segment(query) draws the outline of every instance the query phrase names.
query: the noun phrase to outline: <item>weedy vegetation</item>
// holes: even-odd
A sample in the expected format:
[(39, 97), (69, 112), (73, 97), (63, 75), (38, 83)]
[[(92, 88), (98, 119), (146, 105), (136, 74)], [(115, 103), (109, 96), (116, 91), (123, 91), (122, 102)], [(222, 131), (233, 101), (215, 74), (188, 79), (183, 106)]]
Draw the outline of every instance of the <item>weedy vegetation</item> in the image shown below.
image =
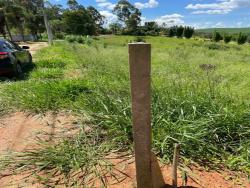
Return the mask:
[[(170, 162), (175, 142), (181, 144), (181, 155), (184, 161), (190, 160), (204, 165), (208, 164), (214, 167), (218, 167), (222, 165), (226, 168), (250, 173), (250, 92), (249, 88), (250, 82), (250, 64), (249, 45), (224, 44), (183, 39), (160, 37), (146, 37), (142, 39), (152, 44), (152, 109), (153, 147), (157, 154), (166, 162)], [(94, 136), (90, 138), (82, 131), (76, 137), (64, 138), (56, 146), (48, 145), (39, 150), (16, 155), (9, 160), (8, 157), (1, 161), (3, 167), (12, 167), (16, 165), (21, 169), (36, 169), (35, 174), (39, 171), (59, 171), (67, 180), (73, 172), (78, 172), (84, 169), (89, 169), (82, 172), (93, 172), (100, 158), (115, 150), (130, 150), (132, 142), (131, 111), (127, 43), (134, 40), (134, 37), (124, 36), (108, 36), (93, 40), (90, 45), (64, 41), (56, 42), (54, 46), (43, 49), (36, 54), (35, 61), (36, 68), (31, 72), (26, 74), (26, 79), (18, 82), (1, 82), (0, 87), (0, 113), (7, 109), (32, 111), (38, 113), (52, 111), (70, 110), (79, 115), (87, 115), (90, 119), (90, 123), (94, 125)]]

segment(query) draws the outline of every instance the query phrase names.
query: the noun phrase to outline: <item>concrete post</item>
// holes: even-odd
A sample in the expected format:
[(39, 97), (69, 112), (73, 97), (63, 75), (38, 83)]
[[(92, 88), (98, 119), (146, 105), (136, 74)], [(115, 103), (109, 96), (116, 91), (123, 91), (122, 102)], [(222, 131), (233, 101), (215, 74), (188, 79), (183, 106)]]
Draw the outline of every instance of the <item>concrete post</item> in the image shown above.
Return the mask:
[(151, 163), (151, 114), (150, 89), (151, 53), (151, 45), (144, 43), (130, 43), (129, 46), (129, 54), (130, 72), (131, 84), (132, 106), (133, 134), (134, 140), (135, 158), (136, 164), (136, 168), (137, 188), (152, 188)]
[(137, 188), (160, 188), (165, 187), (165, 183), (156, 157), (151, 151), (151, 136), (152, 132), (151, 127), (151, 66), (151, 45), (146, 43), (129, 43), (129, 54), (130, 74), (131, 84), (132, 106), (133, 135), (134, 139), (135, 160), (136, 164), (136, 170)]

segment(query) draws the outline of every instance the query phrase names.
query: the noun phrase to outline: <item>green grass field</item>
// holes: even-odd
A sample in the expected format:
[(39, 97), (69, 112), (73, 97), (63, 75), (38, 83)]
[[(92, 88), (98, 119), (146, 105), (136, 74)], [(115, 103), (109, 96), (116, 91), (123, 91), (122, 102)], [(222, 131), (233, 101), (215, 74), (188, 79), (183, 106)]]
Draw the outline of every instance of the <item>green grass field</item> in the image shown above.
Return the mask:
[[(173, 146), (176, 142), (181, 144), (181, 150), (182, 162), (194, 161), (204, 165), (208, 163), (217, 168), (221, 164), (226, 168), (250, 173), (250, 88), (250, 45), (223, 44), (191, 40), (160, 37), (145, 37), (146, 41), (152, 44), (152, 82), (153, 146), (158, 156), (166, 162), (170, 161), (172, 157)], [(26, 79), (22, 81), (0, 83), (0, 112), (13, 111), (30, 111), (38, 113), (50, 111), (60, 111), (65, 110), (72, 111), (78, 115), (86, 115), (96, 131), (95, 136), (99, 138), (96, 134), (101, 136), (97, 143), (97, 150), (106, 154), (113, 149), (129, 150), (132, 144), (130, 87), (128, 67), (128, 54), (127, 43), (133, 41), (135, 37), (108, 36), (93, 40), (91, 45), (63, 42), (56, 42), (54, 46), (43, 49), (35, 55), (36, 68), (26, 75)], [(17, 165), (22, 165), (26, 168), (37, 165), (37, 169), (57, 169), (65, 174), (71, 172), (87, 165), (95, 165), (98, 158), (93, 158), (94, 149), (90, 145), (97, 142), (86, 141), (86, 136), (77, 136), (69, 141), (65, 138), (63, 142), (54, 146), (46, 145), (42, 151), (38, 151), (22, 156)], [(212, 64), (217, 67), (212, 71), (205, 71), (200, 68), (200, 64)], [(81, 156), (89, 149), (93, 155)], [(10, 160), (4, 160), (2, 166), (10, 165)], [(56, 159), (52, 156), (62, 156)], [(40, 153), (47, 153), (47, 155), (40, 155)]]

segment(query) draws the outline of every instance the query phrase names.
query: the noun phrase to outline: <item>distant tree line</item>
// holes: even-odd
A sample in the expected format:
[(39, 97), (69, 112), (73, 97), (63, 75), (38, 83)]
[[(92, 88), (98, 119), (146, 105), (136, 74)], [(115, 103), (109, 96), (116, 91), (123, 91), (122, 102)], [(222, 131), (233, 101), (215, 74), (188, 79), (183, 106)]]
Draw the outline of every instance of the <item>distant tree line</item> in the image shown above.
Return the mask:
[(250, 33), (242, 33), (242, 32), (231, 34), (224, 32), (219, 32), (215, 30), (215, 31), (211, 33), (199, 32), (195, 32), (195, 36), (196, 36), (209, 39), (215, 42), (225, 41), (223, 42), (228, 43), (232, 41), (237, 42), (239, 45), (244, 44), (247, 42), (250, 43)]
[(245, 44), (247, 42), (248, 38), (249, 37), (241, 32), (239, 34), (233, 35), (232, 35), (225, 33), (222, 34), (217, 31), (214, 31), (212, 38), (212, 39), (214, 42), (218, 42), (222, 40), (226, 43), (228, 43), (232, 41), (232, 40), (236, 41), (239, 45)]
[[(94, 7), (90, 6), (86, 8), (78, 3), (76, 0), (68, 0), (67, 4), (68, 8), (64, 8), (60, 5), (55, 5), (51, 4), (47, 1), (41, 0), (0, 0), (0, 7), (4, 13), (5, 19), (13, 33), (17, 33), (23, 35), (26, 33), (29, 33), (37, 37), (41, 34), (45, 32), (45, 27), (43, 14), (43, 10), (45, 10), (53, 32), (57, 37), (61, 38), (64, 34), (87, 35), (93, 35), (99, 33), (102, 29), (104, 22), (104, 18)], [(0, 31), (3, 35), (4, 29), (4, 25), (0, 25)]]
[[(119, 0), (113, 10), (113, 14), (117, 15), (118, 21), (109, 25), (109, 27), (104, 27), (105, 23), (105, 17), (95, 8), (91, 6), (85, 7), (77, 2), (77, 0), (67, 0), (67, 8), (59, 4), (52, 4), (45, 0), (0, 0), (0, 7), (3, 11), (7, 23), (12, 33), (24, 35), (28, 33), (31, 34), (37, 38), (41, 37), (41, 33), (45, 33), (46, 29), (44, 22), (44, 11), (48, 18), (50, 27), (55, 38), (62, 39), (67, 35), (86, 35), (109, 34), (132, 35), (144, 36), (147, 35), (153, 36), (164, 35), (171, 37), (179, 37), (191, 38), (194, 32), (194, 28), (182, 26), (168, 26), (165, 24), (160, 25), (153, 21), (147, 22), (142, 26), (141, 23), (141, 11), (133, 5), (127, 0)], [(3, 34), (5, 26), (1, 25), (0, 28), (0, 32)]]
[(194, 32), (194, 28), (190, 27), (177, 26), (173, 26), (169, 27), (165, 24), (159, 25), (157, 22), (153, 21), (147, 22), (142, 26), (140, 25), (141, 21), (141, 14), (140, 10), (135, 7), (126, 0), (120, 0), (116, 5), (113, 11), (114, 14), (117, 15), (119, 22), (110, 24), (109, 27), (109, 31), (110, 31), (114, 34), (126, 35), (151, 36), (165, 35), (171, 37), (179, 37), (191, 38)]

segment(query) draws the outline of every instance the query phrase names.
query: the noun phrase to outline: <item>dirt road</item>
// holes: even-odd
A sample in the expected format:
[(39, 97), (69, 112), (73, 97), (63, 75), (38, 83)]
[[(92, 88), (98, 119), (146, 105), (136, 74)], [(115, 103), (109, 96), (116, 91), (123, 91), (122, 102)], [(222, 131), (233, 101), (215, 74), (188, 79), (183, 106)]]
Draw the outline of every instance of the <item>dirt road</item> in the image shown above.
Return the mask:
[(20, 43), (21, 47), (22, 45), (26, 45), (30, 47), (30, 49), (29, 50), (32, 55), (34, 55), (38, 50), (48, 46), (48, 43), (46, 42), (30, 42), (26, 43)]

